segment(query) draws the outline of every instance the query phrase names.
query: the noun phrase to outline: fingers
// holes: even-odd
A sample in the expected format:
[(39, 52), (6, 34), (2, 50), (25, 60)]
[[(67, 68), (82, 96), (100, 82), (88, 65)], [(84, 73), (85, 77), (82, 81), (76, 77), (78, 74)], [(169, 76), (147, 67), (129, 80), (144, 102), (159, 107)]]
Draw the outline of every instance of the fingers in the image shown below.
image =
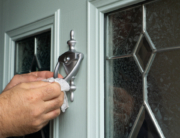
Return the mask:
[[(45, 101), (51, 100), (58, 97), (62, 94), (60, 85), (56, 82), (51, 83), (47, 82), (48, 83), (50, 84), (45, 86), (44, 86), (33, 89), (32, 89), (29, 91), (36, 92), (40, 92), (42, 96), (42, 100)], [(37, 85), (38, 87), (38, 84)]]
[(23, 83), (19, 84), (20, 87), (26, 89), (32, 89), (39, 88), (47, 86), (51, 84), (50, 82), (36, 81), (37, 82), (33, 82)]
[[(33, 75), (34, 75), (40, 78), (48, 78), (53, 77), (53, 74), (55, 73), (48, 71), (40, 71), (38, 72), (32, 72), (28, 74)], [(62, 75), (58, 74), (58, 78), (63, 78)]]
[(60, 115), (61, 111), (60, 112), (60, 108), (57, 109), (47, 113), (46, 115), (45, 113), (44, 119), (47, 120), (51, 120), (55, 118)]
[(46, 101), (45, 104), (45, 108), (44, 106), (45, 110), (45, 113), (47, 113), (60, 108), (62, 105), (64, 101), (64, 93), (62, 92), (60, 96), (56, 98), (49, 101)]
[(6, 87), (4, 90), (5, 91), (9, 89), (10, 89), (18, 84), (22, 83), (29, 82), (37, 81), (37, 77), (34, 75), (30, 75), (24, 74), (22, 75), (15, 75), (8, 85)]

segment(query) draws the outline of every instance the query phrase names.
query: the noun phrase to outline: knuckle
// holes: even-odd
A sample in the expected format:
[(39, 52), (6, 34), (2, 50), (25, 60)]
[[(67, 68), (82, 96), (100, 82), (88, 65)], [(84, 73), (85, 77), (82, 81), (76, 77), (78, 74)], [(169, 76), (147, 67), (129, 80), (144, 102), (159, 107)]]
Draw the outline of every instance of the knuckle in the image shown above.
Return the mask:
[(24, 88), (28, 87), (27, 86), (27, 84), (23, 82), (24, 83), (20, 83), (19, 86), (19, 87)]
[(61, 87), (59, 83), (55, 82), (54, 84), (53, 82), (53, 87), (57, 90), (61, 90)]
[(54, 115), (55, 117), (59, 116), (61, 112), (60, 109), (58, 109), (54, 111)]
[(39, 120), (35, 120), (31, 123), (33, 124), (31, 125), (34, 130), (35, 131), (39, 131), (41, 128), (41, 121)]
[(33, 75), (28, 75), (27, 78), (28, 81), (32, 81), (36, 79), (37, 79), (37, 77)]
[(38, 119), (41, 114), (41, 111), (39, 110), (33, 110), (32, 113), (32, 119), (33, 117), (36, 121), (37, 117)]
[(18, 74), (17, 74), (13, 77), (13, 81), (15, 78), (15, 80), (19, 79), (20, 75)]

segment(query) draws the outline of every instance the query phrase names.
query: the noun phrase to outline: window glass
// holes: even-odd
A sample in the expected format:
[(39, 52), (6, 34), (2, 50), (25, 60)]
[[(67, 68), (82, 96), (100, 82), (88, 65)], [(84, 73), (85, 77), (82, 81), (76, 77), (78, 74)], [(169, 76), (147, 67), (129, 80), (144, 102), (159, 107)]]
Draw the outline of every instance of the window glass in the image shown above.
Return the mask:
[(137, 42), (141, 32), (142, 24), (142, 9), (140, 6), (134, 8), (128, 9), (121, 11), (119, 11), (108, 14), (107, 19), (107, 27), (108, 25), (107, 34), (107, 55), (110, 56), (115, 56), (131, 54)]

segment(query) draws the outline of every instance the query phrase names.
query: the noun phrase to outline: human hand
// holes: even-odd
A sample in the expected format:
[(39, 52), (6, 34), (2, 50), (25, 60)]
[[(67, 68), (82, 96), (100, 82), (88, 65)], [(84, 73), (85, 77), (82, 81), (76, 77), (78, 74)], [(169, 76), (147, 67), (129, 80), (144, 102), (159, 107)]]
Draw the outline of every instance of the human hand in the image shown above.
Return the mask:
[[(18, 84), (28, 82), (38, 81), (52, 77), (53, 77), (53, 72), (47, 71), (41, 71), (39, 72), (32, 72), (27, 74), (15, 75), (5, 88), (3, 91), (3, 92), (13, 87)], [(58, 78), (63, 78), (62, 75), (58, 74)]]
[[(46, 125), (49, 121), (50, 120), (56, 117), (60, 114), (60, 106), (63, 104), (64, 94), (61, 90), (60, 86), (57, 82), (52, 83), (40, 81), (34, 82), (22, 83), (16, 84), (12, 81), (10, 85), (7, 90), (0, 95), (0, 137), (19, 136), (25, 135), (31, 133), (39, 131), (42, 127)], [(30, 77), (28, 76), (24, 76), (28, 78)], [(13, 87), (12, 88), (13, 85), (17, 85)], [(36, 78), (31, 77), (33, 78), (32, 80)]]

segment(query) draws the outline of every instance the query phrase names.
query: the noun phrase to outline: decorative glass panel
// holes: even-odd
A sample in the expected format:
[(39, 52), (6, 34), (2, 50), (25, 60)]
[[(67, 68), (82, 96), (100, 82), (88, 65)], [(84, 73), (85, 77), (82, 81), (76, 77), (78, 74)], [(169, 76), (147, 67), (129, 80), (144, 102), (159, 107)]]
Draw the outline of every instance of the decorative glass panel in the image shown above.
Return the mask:
[(155, 2), (147, 5), (146, 4), (147, 18), (146, 20), (147, 24), (147, 30), (153, 42), (157, 48), (162, 48), (175, 46), (179, 46), (180, 44), (180, 7), (180, 1), (178, 0), (159, 0)]
[(160, 137), (156, 129), (154, 124), (151, 119), (148, 112), (145, 110), (147, 109), (145, 109), (142, 116), (144, 119), (143, 123), (137, 136), (137, 138), (160, 138)]
[(105, 99), (106, 108), (105, 106), (106, 112), (106, 138), (123, 138), (128, 137), (131, 131), (133, 125), (136, 119), (138, 113), (143, 103), (142, 81), (142, 76), (132, 56), (129, 58), (124, 58), (120, 59), (110, 60), (107, 61), (106, 74), (106, 90), (105, 94), (106, 100)]
[(20, 41), (17, 41), (16, 44), (16, 69), (15, 73), (17, 74), (28, 73), (30, 69), (34, 54), (34, 39), (32, 36), (31, 38), (27, 38)]
[(41, 70), (50, 70), (50, 57), (51, 49), (50, 51), (51, 41), (51, 34), (52, 33), (48, 32), (37, 36), (37, 58), (40, 65)]
[(152, 51), (145, 37), (143, 37), (140, 42), (140, 43), (136, 52), (136, 55), (143, 69), (145, 70), (147, 64), (151, 55)]
[(152, 110), (166, 138), (174, 138), (179, 137), (180, 133), (179, 129), (180, 125), (180, 101), (179, 103), (180, 95), (180, 59), (179, 61), (180, 55), (180, 50), (172, 50), (174, 51), (169, 51), (161, 53), (157, 53), (157, 54), (151, 67), (150, 71), (148, 75), (148, 100)]
[(110, 14), (108, 14), (107, 19), (108, 20), (107, 23), (108, 28), (107, 29), (107, 50), (108, 56), (117, 56), (131, 54), (139, 38), (142, 28), (142, 9), (139, 5), (139, 7), (128, 9), (127, 10), (114, 12)]
[[(148, 1), (142, 2), (140, 7), (132, 8), (125, 10), (112, 12), (106, 15), (106, 36), (105, 34), (106, 42), (106, 56), (108, 60), (105, 61), (106, 66), (105, 70), (106, 74), (105, 79), (106, 85), (105, 98), (105, 134), (106, 138), (124, 138), (128, 137), (130, 132), (138, 137), (145, 137), (147, 138), (164, 136), (168, 138), (175, 137), (179, 137), (180, 133), (179, 129), (180, 123), (180, 104), (179, 100), (180, 96), (180, 71), (180, 38), (180, 9), (179, 11), (180, 4), (179, 0), (155, 0), (150, 2)], [(144, 33), (141, 28), (142, 24), (139, 21), (143, 19), (145, 28), (150, 37), (142, 37), (140, 42), (136, 51), (133, 51), (140, 34), (144, 36)], [(144, 110), (148, 110), (144, 112), (144, 120), (139, 116), (137, 117), (138, 112), (144, 101)], [(135, 58), (137, 57), (136, 63), (141, 65), (145, 71), (141, 75), (136, 64), (131, 56)], [(145, 70), (148, 63), (153, 52), (155, 58), (151, 58), (149, 69)], [(148, 42), (151, 42), (155, 44), (155, 49), (152, 51)], [(131, 37), (137, 36), (137, 40), (132, 43)], [(140, 24), (135, 27), (133, 18), (139, 20), (134, 20)], [(142, 80), (147, 78), (147, 82), (143, 83), (143, 93), (142, 90)], [(131, 131), (133, 124), (134, 126), (134, 130), (138, 131)], [(143, 8), (143, 14), (141, 15), (141, 8)], [(138, 119), (136, 123), (133, 122), (136, 118)], [(130, 114), (127, 113), (131, 110)], [(149, 111), (152, 114), (148, 114)]]

